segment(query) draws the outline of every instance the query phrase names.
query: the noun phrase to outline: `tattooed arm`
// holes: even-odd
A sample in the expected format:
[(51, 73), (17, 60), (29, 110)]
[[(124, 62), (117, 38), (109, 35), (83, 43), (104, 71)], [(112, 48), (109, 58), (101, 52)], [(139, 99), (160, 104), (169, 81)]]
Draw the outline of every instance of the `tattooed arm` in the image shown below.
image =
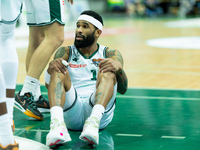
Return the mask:
[(53, 60), (49, 63), (49, 67), (48, 68), (46, 73), (45, 71), (45, 85), (47, 89), (50, 81), (50, 75), (51, 77), (52, 70), (55, 70), (60, 73), (66, 74), (67, 70), (66, 67), (62, 64), (62, 60), (64, 60), (68, 61), (69, 55), (70, 52), (69, 47), (60, 47), (57, 51), (54, 56), (54, 60)]
[(118, 85), (117, 92), (121, 94), (125, 94), (125, 93), (127, 90), (128, 86), (128, 82), (127, 77), (123, 69), (123, 60), (122, 56), (118, 50), (112, 50), (108, 49), (106, 52), (106, 57), (107, 57), (106, 59), (102, 59), (102, 62), (100, 64), (100, 72), (104, 72), (111, 71), (115, 73), (116, 75)]
[(54, 60), (49, 63), (48, 73), (51, 74), (52, 69), (54, 69), (58, 72), (60, 72), (64, 74), (65, 74), (67, 70), (66, 71), (66, 67), (62, 64), (62, 60), (64, 60), (68, 61), (69, 56), (70, 52), (69, 47), (60, 47), (57, 51), (54, 56)]

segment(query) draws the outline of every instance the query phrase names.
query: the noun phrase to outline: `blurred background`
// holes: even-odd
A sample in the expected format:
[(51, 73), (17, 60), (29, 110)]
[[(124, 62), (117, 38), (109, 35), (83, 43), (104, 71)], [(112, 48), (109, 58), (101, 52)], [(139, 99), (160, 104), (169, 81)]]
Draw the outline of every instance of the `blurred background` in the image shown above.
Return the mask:
[[(74, 0), (74, 5), (66, 4), (66, 13), (65, 40), (62, 46), (67, 46), (73, 44), (75, 35), (76, 20), (82, 11), (90, 9), (95, 11), (102, 15), (104, 22), (103, 32), (98, 41), (101, 44), (120, 51), (124, 59), (124, 69), (127, 75), (129, 89), (125, 95), (117, 95), (117, 102), (114, 119), (111, 123), (100, 135), (100, 145), (95, 149), (111, 149), (120, 150), (124, 149), (147, 150), (153, 150), (162, 149), (166, 150), (183, 149), (199, 149), (200, 145), (200, 122), (199, 118), (200, 98), (200, 11), (200, 0)], [(50, 114), (45, 114), (45, 118), (42, 122), (34, 121), (15, 109), (14, 115), (16, 128), (15, 135), (36, 141), (45, 144), (47, 134), (49, 130)], [(25, 68), (25, 61), (28, 42), (29, 29), (26, 23), (26, 8), (24, 7), (23, 12), (18, 22), (16, 30), (16, 44), (19, 60), (19, 69), (17, 81), (17, 92), (21, 89), (24, 82), (26, 73)], [(62, 149), (92, 149), (95, 147), (89, 147), (78, 140), (79, 132), (70, 132), (73, 138), (72, 142), (59, 148)], [(44, 85), (44, 73), (42, 73), (40, 80), (43, 95), (47, 97), (47, 91)]]
[[(200, 41), (199, 35), (200, 21), (200, 0), (74, 0), (74, 5), (66, 4), (66, 10), (65, 41), (62, 46), (67, 46), (73, 44), (75, 32), (75, 24), (78, 17), (82, 11), (91, 9), (102, 15), (104, 22), (104, 29), (102, 35), (99, 39), (99, 43), (114, 49), (118, 49), (122, 54), (124, 58), (124, 68), (127, 74), (129, 81), (129, 87), (144, 88), (164, 88), (199, 89), (200, 85), (200, 75), (199, 71), (200, 67), (199, 59)], [(28, 43), (28, 27), (26, 24), (26, 9), (24, 5), (22, 14), (17, 24), (16, 33), (16, 45), (20, 62), (19, 67), (18, 84), (23, 84), (25, 77), (25, 65), (24, 65)], [(41, 84), (44, 84), (43, 75), (41, 77)]]
[(67, 8), (66, 12), (68, 15), (69, 19), (76, 19), (79, 14), (84, 10), (92, 9), (93, 10), (99, 13), (108, 14), (113, 14), (124, 15), (128, 17), (178, 17), (182, 18), (187, 17), (196, 17), (200, 15), (200, 10), (199, 12), (200, 5), (200, 1), (198, 0), (74, 0), (74, 5), (65, 4)]

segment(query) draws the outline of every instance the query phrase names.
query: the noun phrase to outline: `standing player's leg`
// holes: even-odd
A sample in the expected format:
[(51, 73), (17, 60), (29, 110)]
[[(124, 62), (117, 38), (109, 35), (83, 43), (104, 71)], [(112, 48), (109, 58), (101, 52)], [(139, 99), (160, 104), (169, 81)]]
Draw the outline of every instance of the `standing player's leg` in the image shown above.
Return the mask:
[(92, 144), (97, 144), (98, 146), (99, 140), (99, 134), (98, 134), (100, 122), (109, 103), (112, 98), (113, 104), (116, 94), (116, 88), (114, 92), (114, 87), (116, 83), (116, 76), (113, 72), (101, 73), (99, 71), (98, 75), (96, 87), (95, 99), (95, 103), (90, 116), (85, 122), (82, 133), (81, 132), (80, 139), (87, 142), (88, 142)]
[(1, 28), (0, 37), (0, 63), (2, 70), (3, 75), (6, 88), (6, 98), (7, 108), (10, 120), (10, 123), (14, 130), (13, 116), (14, 96), (16, 84), (18, 69), (18, 58), (15, 46), (15, 28), (16, 22), (18, 19), (21, 13), (22, 5), (22, 0), (14, 0), (16, 1), (10, 0), (5, 0), (7, 1), (2, 1), (0, 8), (1, 14), (0, 12), (1, 18), (0, 19), (1, 25), (0, 23)]
[[(30, 61), (34, 53), (38, 47), (42, 42), (45, 36), (44, 32), (44, 28), (42, 27), (32, 26), (30, 27), (29, 28), (29, 42), (28, 49), (26, 57), (26, 72), (28, 72)], [(29, 78), (28, 76), (25, 80), (24, 86), (23, 89), (28, 91), (32, 91), (33, 96), (39, 111), (42, 112), (44, 112), (49, 111), (49, 107), (50, 108), (48, 100), (41, 94), (40, 83), (40, 81), (36, 79), (37, 83), (33, 83), (28, 80)], [(22, 90), (21, 94), (21, 96), (23, 92), (24, 93), (26, 92)]]
[(15, 90), (18, 71), (18, 58), (15, 46), (15, 23), (9, 24), (2, 23), (1, 26), (2, 30), (0, 34), (1, 38), (0, 43), (1, 47), (0, 48), (1, 54), (0, 58), (0, 62), (2, 69), (4, 79), (6, 88), (6, 100), (8, 113), (10, 118), (10, 123), (12, 127), (13, 125), (13, 129), (14, 131), (13, 117), (14, 99)]
[[(38, 107), (44, 103), (49, 107), (48, 101), (45, 100), (44, 97), (41, 97), (41, 93), (39, 85), (40, 84), (39, 79), (50, 58), (56, 49), (63, 43), (64, 39), (64, 23), (61, 18), (63, 18), (63, 11), (62, 11), (64, 6), (61, 3), (61, 1), (53, 1), (49, 0), (49, 5), (45, 2), (41, 1), (32, 1), (26, 0), (25, 2), (26, 6), (30, 7), (31, 9), (27, 11), (33, 12), (27, 14), (35, 14), (32, 16), (27, 16), (28, 25), (30, 25), (29, 43), (29, 47), (27, 57), (26, 63), (27, 69), (27, 73), (23, 87), (21, 92), (19, 93), (18, 94), (18, 98), (16, 98), (16, 102), (20, 97), (20, 99), (24, 99), (25, 93), (31, 92), (34, 98), (34, 103), (38, 104), (37, 107)], [(40, 113), (38, 117), (42, 120), (42, 114)], [(48, 6), (53, 6), (53, 3), (55, 7), (50, 7)], [(39, 40), (35, 38), (39, 37), (40, 35)], [(27, 5), (31, 3), (31, 5)], [(37, 40), (36, 44), (35, 40)]]
[(1, 64), (0, 66), (0, 149), (6, 149), (10, 148), (10, 149), (15, 147), (16, 149), (17, 150), (18, 150), (18, 145), (19, 144), (15, 143), (10, 122), (9, 114), (7, 113), (6, 100), (5, 102), (6, 96), (6, 90), (3, 75), (1, 68)]

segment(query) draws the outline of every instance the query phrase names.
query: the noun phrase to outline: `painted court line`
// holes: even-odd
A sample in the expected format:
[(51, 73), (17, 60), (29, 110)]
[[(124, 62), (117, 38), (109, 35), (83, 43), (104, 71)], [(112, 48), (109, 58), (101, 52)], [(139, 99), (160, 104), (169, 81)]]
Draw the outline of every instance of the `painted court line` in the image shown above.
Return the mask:
[(140, 137), (144, 135), (140, 134), (116, 134), (116, 136), (127, 136)]
[[(39, 131), (44, 132), (49, 132), (51, 130), (46, 130), (34, 129), (28, 129), (28, 131), (37, 132)], [(15, 128), (16, 131), (21, 130), (27, 130), (24, 128)]]
[(185, 139), (187, 137), (179, 136), (163, 136), (160, 138), (164, 138), (175, 139)]
[(117, 98), (129, 98), (144, 99), (163, 99), (167, 100), (165, 99), (170, 100), (189, 100), (196, 101), (200, 101), (200, 98), (190, 98), (176, 97), (161, 97), (157, 96), (159, 97), (145, 96), (124, 96), (126, 95), (123, 96), (117, 95)]

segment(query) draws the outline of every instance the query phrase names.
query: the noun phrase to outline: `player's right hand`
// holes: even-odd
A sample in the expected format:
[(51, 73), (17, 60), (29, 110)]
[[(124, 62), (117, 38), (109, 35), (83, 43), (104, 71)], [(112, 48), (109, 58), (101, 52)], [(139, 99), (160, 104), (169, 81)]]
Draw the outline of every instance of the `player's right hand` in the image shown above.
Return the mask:
[(66, 74), (67, 73), (67, 69), (66, 66), (61, 62), (65, 59), (61, 58), (56, 58), (58, 59), (55, 59), (49, 63), (49, 69), (53, 69), (58, 72), (61, 73)]

